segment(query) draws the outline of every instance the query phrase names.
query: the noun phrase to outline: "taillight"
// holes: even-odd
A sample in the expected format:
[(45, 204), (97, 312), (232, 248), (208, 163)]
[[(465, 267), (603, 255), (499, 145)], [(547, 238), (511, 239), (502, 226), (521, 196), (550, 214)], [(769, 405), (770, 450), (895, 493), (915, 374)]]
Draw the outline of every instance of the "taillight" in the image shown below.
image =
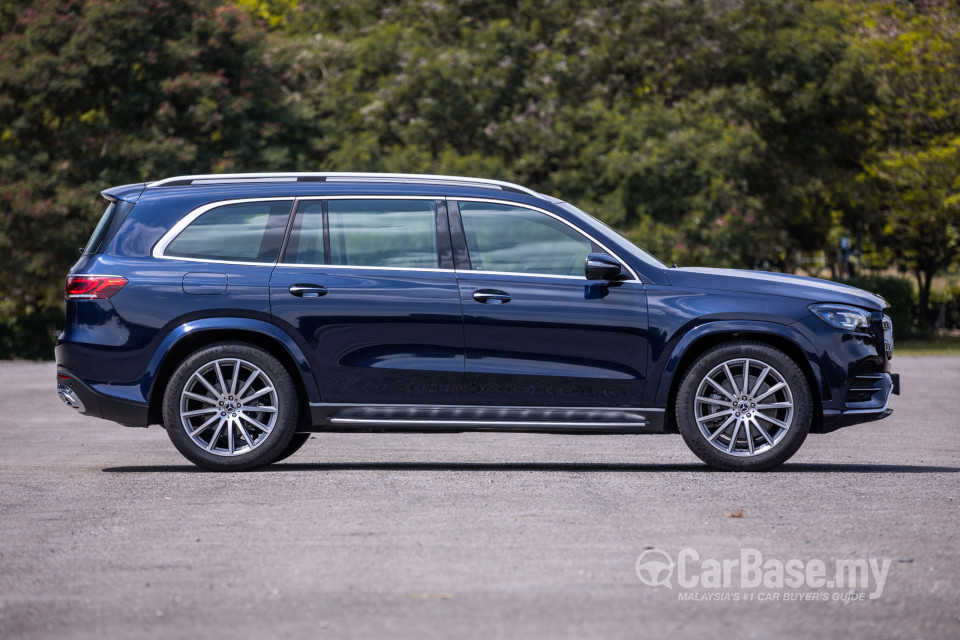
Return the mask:
[(104, 299), (109, 298), (123, 288), (128, 282), (126, 278), (119, 276), (75, 275), (77, 276), (68, 276), (65, 289), (65, 296), (67, 300), (86, 299)]

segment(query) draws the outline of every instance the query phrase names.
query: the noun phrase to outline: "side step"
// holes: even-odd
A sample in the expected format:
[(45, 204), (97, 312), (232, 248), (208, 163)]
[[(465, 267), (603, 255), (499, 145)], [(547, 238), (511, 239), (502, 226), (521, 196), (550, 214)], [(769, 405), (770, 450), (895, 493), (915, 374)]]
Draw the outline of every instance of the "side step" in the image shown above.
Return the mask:
[(659, 433), (663, 431), (664, 409), (614, 408), (492, 407), (484, 406), (386, 405), (328, 404), (311, 404), (311, 413), (315, 431), (401, 431), (414, 432), (519, 431), (551, 433)]

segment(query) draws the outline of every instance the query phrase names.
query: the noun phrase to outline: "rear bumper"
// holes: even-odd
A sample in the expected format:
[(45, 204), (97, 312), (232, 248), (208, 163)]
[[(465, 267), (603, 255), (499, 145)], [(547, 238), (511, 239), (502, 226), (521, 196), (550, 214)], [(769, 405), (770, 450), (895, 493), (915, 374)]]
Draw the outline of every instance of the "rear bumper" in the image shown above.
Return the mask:
[(879, 420), (887, 417), (894, 412), (888, 407), (892, 395), (900, 395), (900, 379), (898, 373), (883, 372), (875, 374), (875, 389), (870, 400), (862, 402), (848, 403), (844, 410), (825, 410), (823, 417), (823, 427), (819, 432), (826, 433), (848, 426)]
[(148, 423), (148, 409), (147, 405), (122, 400), (98, 393), (65, 368), (60, 367), (57, 371), (57, 393), (64, 405), (83, 415), (111, 420), (130, 427), (146, 427)]

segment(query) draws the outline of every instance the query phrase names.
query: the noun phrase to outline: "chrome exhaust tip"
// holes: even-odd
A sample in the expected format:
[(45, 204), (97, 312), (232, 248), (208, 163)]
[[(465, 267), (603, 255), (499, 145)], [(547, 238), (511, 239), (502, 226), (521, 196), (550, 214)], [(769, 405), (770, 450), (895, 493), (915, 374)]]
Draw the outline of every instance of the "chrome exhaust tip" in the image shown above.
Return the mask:
[(57, 393), (60, 398), (65, 405), (78, 411), (81, 413), (85, 413), (85, 407), (75, 392), (68, 386), (61, 383), (58, 383)]

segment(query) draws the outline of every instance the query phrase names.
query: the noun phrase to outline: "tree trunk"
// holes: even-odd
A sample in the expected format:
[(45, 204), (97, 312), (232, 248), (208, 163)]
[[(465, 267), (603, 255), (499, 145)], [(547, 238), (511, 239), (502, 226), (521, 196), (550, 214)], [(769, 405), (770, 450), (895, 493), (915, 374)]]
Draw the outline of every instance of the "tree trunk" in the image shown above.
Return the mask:
[(931, 270), (917, 269), (915, 273), (917, 278), (919, 294), (918, 315), (918, 329), (925, 331), (930, 329), (930, 316), (929, 303), (933, 276), (935, 272)]

